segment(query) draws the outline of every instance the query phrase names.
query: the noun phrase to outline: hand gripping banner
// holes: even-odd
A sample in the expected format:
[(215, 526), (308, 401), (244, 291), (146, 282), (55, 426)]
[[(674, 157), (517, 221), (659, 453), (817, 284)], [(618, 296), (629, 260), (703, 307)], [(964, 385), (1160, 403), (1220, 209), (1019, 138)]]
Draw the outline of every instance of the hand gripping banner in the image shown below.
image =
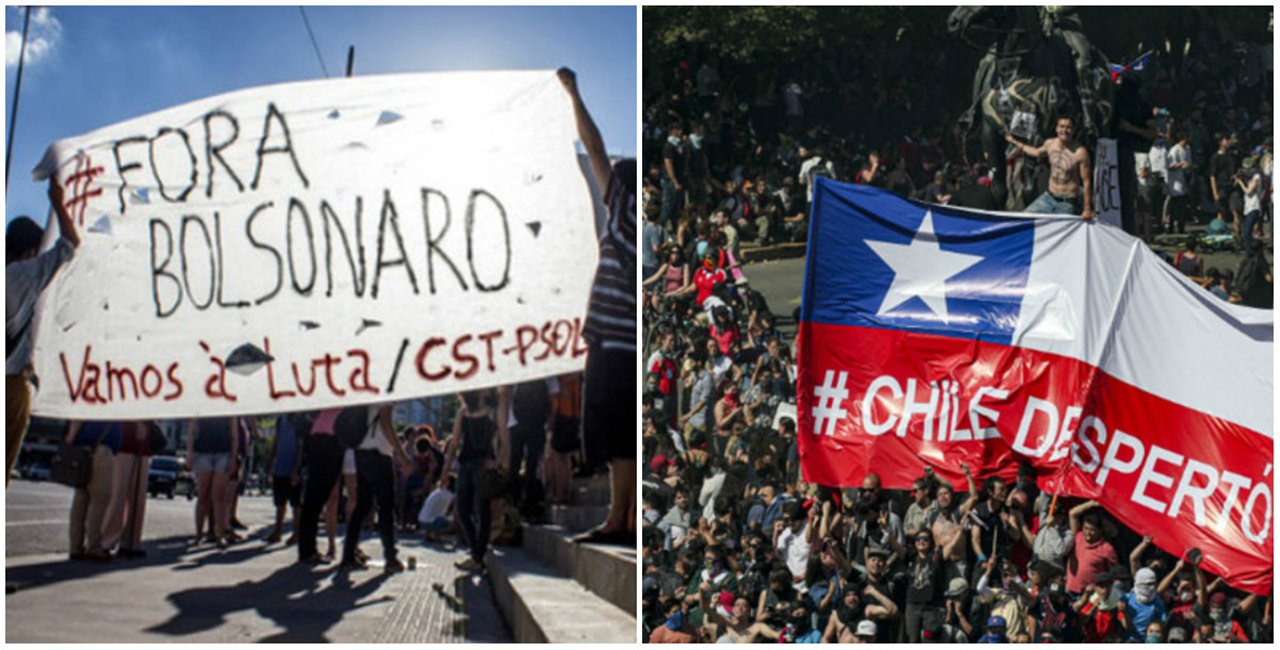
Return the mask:
[(1080, 219), (987, 213), (916, 203), (880, 190), (820, 179), (815, 190), (799, 337), (799, 444), (805, 481), (834, 486), (853, 486), (874, 471), (889, 488), (908, 488), (928, 464), (942, 478), (963, 489), (962, 463), (968, 463), (976, 475), (1012, 478), (1020, 461), (1038, 469), (1042, 488), (1094, 499), (1132, 528), (1155, 536), (1155, 544), (1178, 556), (1191, 546), (1203, 549), (1205, 568), (1250, 591), (1270, 594), (1272, 578), (1272, 312), (1227, 304), (1180, 274), (1138, 240), (1113, 227)]
[(581, 369), (586, 347), (580, 331), (596, 262), (595, 205), (574, 147), (577, 132), (569, 99), (553, 71), (389, 75), (288, 84), (239, 91), (186, 104), (52, 144), (37, 171), (37, 179), (54, 174), (64, 186), (68, 211), (80, 228), (83, 244), (45, 292), (36, 325), (37, 415), (74, 419), (133, 419), (280, 412), (403, 399), (520, 381)]

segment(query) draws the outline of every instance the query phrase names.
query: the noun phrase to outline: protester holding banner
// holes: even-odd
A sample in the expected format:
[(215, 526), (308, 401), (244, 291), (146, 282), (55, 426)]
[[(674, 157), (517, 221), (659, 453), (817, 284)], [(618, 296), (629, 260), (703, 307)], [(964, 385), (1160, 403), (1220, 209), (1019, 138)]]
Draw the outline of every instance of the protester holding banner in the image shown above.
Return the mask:
[[(321, 511), (328, 502), (341, 472), (344, 449), (335, 436), (334, 425), (341, 408), (332, 408), (320, 412), (314, 420), (304, 446), (304, 452), (307, 464), (307, 480), (303, 491), (301, 517), (298, 526), (298, 555), (300, 563), (319, 564), (324, 563), (324, 557), (319, 554), (317, 547), (317, 535)], [(333, 509), (329, 531), (331, 548), (336, 527), (336, 509)]]
[[(229, 487), (239, 469), (240, 429), (242, 425), (238, 417), (191, 419), (187, 427), (187, 445), (185, 461), (196, 478), (197, 499), (196, 506), (196, 532), (194, 543), (198, 544), (208, 540), (225, 550), (230, 542), (231, 493)], [(209, 534), (207, 538), (202, 536), (207, 522)]]
[(71, 258), (80, 241), (77, 229), (65, 208), (63, 190), (59, 180), (50, 177), (48, 192), (51, 206), (57, 220), (59, 236), (53, 247), (43, 253), (39, 252), (45, 232), (29, 217), (21, 216), (8, 223), (6, 233), (6, 485), (17, 460), (30, 418), (31, 381), (35, 377), (32, 366), (33, 340), (32, 326), (36, 305), (42, 291), (53, 279), (59, 268)]
[(89, 466), (87, 481), (76, 485), (70, 513), (70, 556), (72, 560), (109, 561), (112, 557), (110, 550), (103, 544), (103, 526), (113, 496), (115, 459), (120, 450), (123, 438), (122, 423), (99, 421), (81, 422), (77, 421), (70, 424), (65, 439), (66, 443), (87, 449)]
[(405, 476), (412, 472), (412, 464), (396, 437), (391, 422), (392, 413), (391, 404), (368, 408), (367, 432), (355, 450), (358, 482), (357, 502), (347, 522), (341, 567), (346, 570), (365, 569), (365, 563), (357, 557), (362, 525), (376, 501), (377, 509), (377, 521), (385, 560), (384, 573), (391, 574), (403, 571), (405, 566), (398, 558), (395, 536), (395, 473), (397, 466)]
[(583, 443), (588, 466), (609, 463), (611, 486), (610, 512), (605, 522), (574, 540), (578, 542), (618, 543), (634, 547), (636, 501), (635, 378), (637, 318), (636, 301), (636, 160), (624, 159), (611, 166), (602, 139), (578, 92), (576, 75), (565, 67), (556, 73), (572, 100), (579, 137), (588, 155), (597, 186), (603, 188), (607, 219), (599, 233), (599, 258), (586, 317), (584, 335), (589, 345), (583, 391)]
[(148, 493), (149, 469), (152, 452), (152, 422), (144, 421), (122, 423), (122, 439), (119, 453), (115, 459), (111, 501), (103, 523), (103, 548), (110, 550), (115, 549), (118, 556), (128, 558), (145, 557), (146, 553), (141, 547), (145, 512)]

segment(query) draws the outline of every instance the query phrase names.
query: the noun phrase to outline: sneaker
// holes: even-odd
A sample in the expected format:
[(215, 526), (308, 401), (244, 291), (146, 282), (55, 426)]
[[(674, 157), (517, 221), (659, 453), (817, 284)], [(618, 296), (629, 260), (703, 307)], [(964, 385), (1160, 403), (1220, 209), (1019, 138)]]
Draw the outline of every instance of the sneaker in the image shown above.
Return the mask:
[(355, 551), (355, 557), (362, 562), (366, 562), (370, 559), (368, 555), (359, 548), (357, 547)]
[(406, 569), (405, 565), (398, 559), (394, 559), (387, 560), (384, 569), (384, 574), (390, 575), (404, 572)]
[(466, 572), (478, 572), (483, 571), (484, 567), (482, 563), (477, 561), (473, 558), (469, 558), (455, 563), (455, 567)]

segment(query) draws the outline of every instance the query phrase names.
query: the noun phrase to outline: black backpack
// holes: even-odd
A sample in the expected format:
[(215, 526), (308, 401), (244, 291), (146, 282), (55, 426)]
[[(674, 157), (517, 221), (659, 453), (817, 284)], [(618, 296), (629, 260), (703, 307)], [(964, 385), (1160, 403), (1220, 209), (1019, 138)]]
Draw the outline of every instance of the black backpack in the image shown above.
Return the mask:
[(334, 424), (334, 433), (341, 446), (346, 449), (356, 449), (365, 439), (371, 429), (368, 416), (369, 404), (360, 406), (344, 408), (337, 417)]

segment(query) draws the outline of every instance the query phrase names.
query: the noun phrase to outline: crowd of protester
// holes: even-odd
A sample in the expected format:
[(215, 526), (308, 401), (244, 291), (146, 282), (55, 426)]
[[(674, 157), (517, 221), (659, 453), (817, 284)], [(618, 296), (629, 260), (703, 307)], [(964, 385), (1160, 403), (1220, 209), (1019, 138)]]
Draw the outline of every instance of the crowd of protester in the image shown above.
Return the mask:
[[(601, 135), (580, 96), (574, 71), (562, 67), (556, 74), (571, 102), (578, 133), (607, 214), (598, 227), (598, 259), (581, 334), (587, 349), (585, 371), (459, 394), (456, 412), (436, 422), (452, 429), (446, 436), (424, 423), (394, 423), (393, 404), (336, 407), (308, 413), (192, 419), (183, 426), (176, 445), (152, 422), (71, 421), (53, 459), (54, 478), (75, 488), (70, 518), (70, 560), (100, 562), (146, 556), (141, 544), (152, 456), (180, 450), (180, 464), (194, 476), (194, 547), (225, 549), (245, 541), (247, 527), (236, 514), (240, 496), (252, 480), (269, 473), (275, 509), (274, 523), (263, 533), (267, 546), (296, 545), (299, 564), (340, 563), (342, 570), (368, 569), (369, 557), (359, 548), (363, 532), (376, 527), (381, 539), (386, 574), (405, 570), (396, 543), (397, 531), (421, 531), (427, 544), (456, 537), (470, 552), (456, 567), (471, 572), (482, 571), (490, 542), (516, 542), (523, 521), (545, 521), (548, 505), (565, 504), (573, 475), (610, 474), (610, 502), (606, 521), (572, 539), (576, 543), (623, 544), (634, 548), (636, 440), (634, 436), (635, 276), (635, 208), (637, 168), (633, 159), (610, 160)], [(44, 230), (28, 217), (15, 217), (6, 230), (6, 483), (17, 467), (31, 417), (30, 400), (34, 380), (32, 324), (39, 296), (81, 244), (77, 228), (69, 215), (61, 180), (50, 178), (49, 197), (60, 235), (53, 247), (41, 252)], [(323, 517), (328, 538), (327, 553), (320, 553), (318, 539)], [(346, 521), (343, 547), (337, 548), (338, 520)], [(254, 448), (270, 449), (261, 465)], [(292, 511), (290, 535), (284, 538), (285, 520)], [(178, 475), (178, 460), (164, 463)], [(7, 594), (17, 590), (17, 584), (6, 583)]]
[[(341, 408), (264, 417), (238, 417), (194, 419), (182, 426), (180, 462), (192, 476), (194, 527), (190, 548), (226, 548), (247, 541), (272, 547), (298, 545), (299, 562), (317, 564), (337, 562), (347, 570), (366, 569), (369, 558), (360, 548), (361, 533), (376, 528), (383, 542), (384, 570), (395, 574), (405, 568), (397, 553), (396, 535), (421, 534), (426, 543), (463, 544), (473, 552), (459, 567), (480, 571), (489, 542), (514, 542), (521, 521), (545, 521), (547, 505), (565, 503), (573, 473), (591, 470), (580, 461), (581, 372), (501, 388), (458, 395), (456, 412), (442, 421), (450, 432), (441, 436), (428, 424), (389, 425), (394, 413), (390, 405), (359, 410), (358, 437), (342, 435)], [(76, 488), (70, 519), (70, 559), (102, 562), (146, 556), (142, 543), (151, 456), (164, 453), (169, 443), (156, 426), (146, 421), (123, 423), (92, 421), (70, 423), (64, 441), (87, 450), (91, 462), (84, 485)], [(249, 477), (259, 471), (267, 475), (275, 510), (274, 522), (260, 522), (252, 540), (236, 509)], [(266, 456), (252, 460), (249, 450), (261, 441)], [(320, 522), (328, 541), (326, 553), (319, 553)], [(542, 471), (543, 464), (563, 467), (559, 472)], [(346, 527), (342, 546), (337, 545), (342, 522)]]
[[(650, 642), (1271, 642), (1271, 600), (1237, 590), (1203, 570), (1198, 548), (1175, 558), (1089, 502), (1042, 493), (1027, 470), (1012, 485), (997, 477), (948, 485), (925, 468), (911, 491), (883, 489), (873, 473), (856, 489), (837, 489), (803, 482), (796, 444), (794, 343), (777, 328), (781, 317), (751, 285), (742, 264), (742, 248), (804, 241), (815, 177), (875, 185), (922, 201), (996, 211), (989, 168), (958, 126), (936, 91), (947, 87), (946, 68), (912, 64), (911, 74), (838, 77), (832, 65), (725, 64), (714, 56), (690, 54), (651, 68), (645, 94), (642, 278), (645, 292), (642, 488), (643, 626)], [(1141, 139), (1131, 164), (1136, 215), (1130, 234), (1148, 237), (1204, 225), (1169, 262), (1224, 300), (1271, 308), (1271, 272), (1268, 257), (1272, 160), (1270, 63), (1246, 60), (1226, 45), (1212, 51), (1158, 50), (1143, 73), (1129, 73), (1119, 113), (1133, 129), (1120, 137)], [(1245, 257), (1236, 269), (1205, 268), (1199, 247), (1243, 249)]]
[[(1004, 209), (991, 193), (992, 174), (1004, 169), (1006, 161), (984, 161), (975, 134), (963, 130), (956, 117), (969, 106), (969, 94), (959, 89), (955, 67), (939, 52), (903, 51), (901, 64), (872, 66), (857, 57), (844, 63), (868, 74), (841, 74), (842, 66), (820, 64), (819, 49), (788, 64), (730, 64), (690, 46), (688, 55), (650, 66), (645, 85), (643, 120), (644, 156), (643, 207), (646, 222), (641, 277), (659, 296), (687, 291), (709, 245), (732, 266), (741, 259), (741, 247), (804, 241), (814, 178), (820, 176), (879, 187), (922, 201), (979, 209)], [(1203, 247), (1231, 248), (1252, 256), (1259, 241), (1270, 242), (1273, 168), (1271, 66), (1260, 45), (1168, 43), (1155, 50), (1142, 72), (1125, 72), (1117, 92), (1112, 130), (1101, 135), (1117, 138), (1122, 159), (1120, 178), (1125, 229), (1152, 242), (1161, 233), (1184, 234), (1190, 225)], [(1037, 195), (1048, 185), (1048, 164), (1041, 164), (1037, 173)], [(1236, 284), (1253, 280), (1237, 268), (1233, 274)], [(1228, 287), (1241, 295), (1255, 293), (1252, 288)], [(1270, 269), (1258, 277), (1269, 285)]]

